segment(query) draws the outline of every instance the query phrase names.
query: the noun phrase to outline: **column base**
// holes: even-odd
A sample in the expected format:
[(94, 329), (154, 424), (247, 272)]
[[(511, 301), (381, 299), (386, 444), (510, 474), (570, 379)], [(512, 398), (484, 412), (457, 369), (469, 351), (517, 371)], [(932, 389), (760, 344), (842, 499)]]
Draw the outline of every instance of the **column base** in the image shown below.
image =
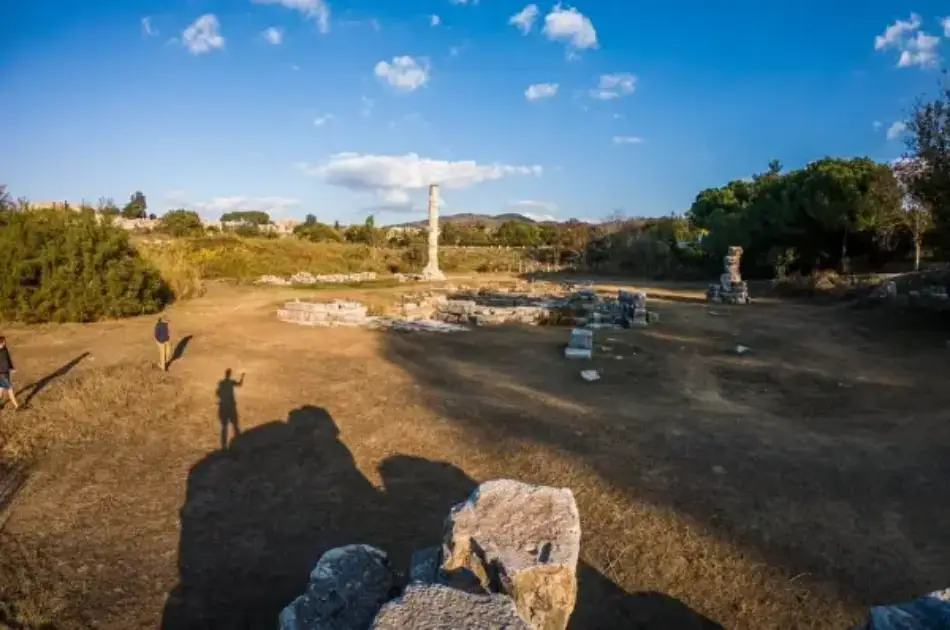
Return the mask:
[(422, 272), (422, 276), (424, 280), (429, 281), (441, 281), (445, 280), (445, 276), (438, 267), (430, 265), (426, 265)]

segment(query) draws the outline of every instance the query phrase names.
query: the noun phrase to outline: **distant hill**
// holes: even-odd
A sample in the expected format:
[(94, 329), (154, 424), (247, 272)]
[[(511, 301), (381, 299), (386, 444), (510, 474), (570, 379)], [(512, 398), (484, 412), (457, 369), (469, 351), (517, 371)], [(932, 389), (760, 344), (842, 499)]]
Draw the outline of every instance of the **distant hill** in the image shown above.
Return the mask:
[[(535, 221), (521, 214), (515, 213), (507, 213), (496, 215), (491, 215), (468, 213), (461, 213), (452, 215), (444, 215), (440, 216), (440, 222), (449, 222), (461, 224), (472, 224), (481, 222), (490, 228), (496, 228), (506, 221), (519, 221), (529, 223), (536, 223)], [(394, 225), (390, 227), (425, 227), (428, 223), (427, 219)]]

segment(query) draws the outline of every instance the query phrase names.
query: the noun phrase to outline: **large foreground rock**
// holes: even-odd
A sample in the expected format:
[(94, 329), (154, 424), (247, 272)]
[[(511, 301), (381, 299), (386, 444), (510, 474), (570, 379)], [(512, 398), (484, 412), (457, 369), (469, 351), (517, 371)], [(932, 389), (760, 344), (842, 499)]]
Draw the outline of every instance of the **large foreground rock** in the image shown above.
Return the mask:
[(514, 603), (506, 596), (495, 594), (471, 594), (442, 585), (432, 584), (428, 585), (410, 585), (402, 596), (382, 608), (372, 626), (373, 630), (529, 630), (529, 626), (518, 616)]
[(442, 554), (442, 571), (448, 574), (461, 570), (472, 571), (489, 592), (505, 594), (513, 600), (519, 613), (534, 630), (564, 630), (575, 605), (577, 589), (576, 570), (579, 557), (581, 532), (579, 514), (571, 490), (531, 485), (511, 480), (498, 480), (481, 484), (467, 501), (454, 507), (447, 519)]
[(323, 555), (311, 573), (307, 591), (291, 603), (280, 613), (279, 624), (280, 630), (357, 630), (369, 627), (383, 603), (390, 598), (396, 580), (384, 552), (371, 546), (358, 544), (332, 549)]

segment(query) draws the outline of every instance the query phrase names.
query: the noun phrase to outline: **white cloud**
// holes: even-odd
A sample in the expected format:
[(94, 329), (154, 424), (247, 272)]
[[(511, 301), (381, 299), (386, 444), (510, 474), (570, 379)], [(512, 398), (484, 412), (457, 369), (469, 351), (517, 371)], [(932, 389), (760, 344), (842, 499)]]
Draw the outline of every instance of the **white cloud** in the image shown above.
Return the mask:
[(535, 221), (554, 221), (558, 220), (551, 214), (558, 209), (554, 203), (532, 200), (519, 200), (508, 203), (508, 207), (526, 217)]
[[(911, 13), (907, 20), (897, 20), (886, 28), (883, 33), (875, 37), (874, 46), (875, 50), (885, 50), (893, 48), (900, 52), (897, 67), (919, 66), (923, 67), (935, 65), (938, 60), (937, 49), (939, 42), (939, 37), (925, 33), (919, 30), (922, 24), (922, 20), (919, 14)], [(950, 21), (946, 18), (941, 22), (946, 36), (950, 32)]]
[(191, 54), (197, 55), (209, 52), (215, 49), (222, 49), (225, 44), (225, 39), (220, 33), (220, 27), (217, 17), (213, 14), (206, 14), (199, 17), (183, 31), (182, 42)]
[(874, 130), (879, 130), (882, 128), (883, 124), (881, 121), (875, 121), (871, 124)]
[(180, 191), (175, 191), (167, 195), (168, 199), (174, 203), (196, 211), (207, 220), (219, 220), (220, 216), (228, 212), (256, 210), (267, 212), (274, 219), (281, 218), (290, 210), (300, 205), (299, 199), (276, 196), (257, 197), (239, 196), (225, 196), (215, 197), (205, 201), (184, 202), (184, 193)]
[(328, 122), (334, 119), (333, 114), (326, 114), (326, 115), (316, 117), (313, 122), (315, 126), (319, 127), (323, 126)]
[(526, 36), (531, 30), (535, 21), (538, 16), (539, 12), (537, 5), (533, 4), (529, 4), (520, 11), (509, 18), (508, 24), (516, 27)]
[(525, 92), (526, 99), (530, 101), (534, 101), (539, 99), (552, 97), (556, 95), (559, 87), (559, 85), (555, 83), (540, 83), (530, 85)]
[(318, 29), (321, 33), (327, 33), (330, 29), (330, 10), (329, 6), (325, 0), (250, 0), (254, 3), (259, 4), (277, 4), (300, 13), (307, 19), (313, 20), (317, 23)]
[(614, 144), (622, 145), (623, 144), (638, 144), (642, 143), (642, 138), (635, 136), (619, 136), (613, 136), (612, 140)]
[(450, 0), (450, 4), (465, 5), (477, 5), (479, 2), (479, 0)]
[(144, 34), (148, 36), (152, 36), (158, 33), (154, 30), (152, 26), (152, 19), (149, 15), (141, 19), (141, 27)]
[(429, 68), (427, 60), (423, 59), (418, 60), (408, 56), (398, 56), (393, 58), (392, 62), (381, 61), (377, 63), (374, 69), (374, 73), (378, 78), (387, 82), (396, 88), (403, 91), (412, 91), (427, 83), (429, 76)]
[(331, 156), (324, 164), (313, 166), (304, 163), (296, 165), (302, 172), (319, 178), (328, 184), (360, 192), (372, 192), (387, 204), (405, 204), (409, 199), (410, 192), (424, 190), (432, 183), (437, 183), (447, 188), (465, 188), (481, 182), (496, 180), (510, 176), (539, 176), (544, 172), (541, 166), (525, 166), (498, 164), (480, 164), (474, 161), (449, 161), (425, 158), (413, 153), (402, 155), (366, 155), (355, 153), (342, 153)]
[(434, 27), (440, 25), (441, 21), (441, 19), (438, 15), (432, 14), (434, 15), (430, 15), (430, 26)]
[(887, 140), (892, 140), (896, 139), (905, 131), (907, 127), (905, 123), (901, 121), (897, 121), (890, 125), (886, 133)]
[(267, 42), (274, 45), (278, 45), (282, 43), (283, 39), (283, 32), (280, 28), (274, 27), (269, 27), (262, 32), (262, 35)]
[(882, 50), (894, 46), (898, 46), (904, 40), (906, 35), (911, 32), (920, 28), (922, 21), (920, 16), (912, 12), (907, 20), (897, 20), (886, 28), (884, 33), (875, 37), (875, 50)]
[(917, 65), (922, 67), (935, 65), (938, 59), (937, 50), (939, 43), (939, 37), (926, 34), (922, 32), (918, 32), (916, 36), (906, 41), (898, 61), (898, 67), (905, 67)]
[(940, 23), (943, 29), (943, 33), (944, 37), (950, 38), (950, 16), (943, 18)]
[(543, 32), (551, 41), (562, 41), (572, 48), (578, 50), (597, 48), (597, 36), (591, 20), (572, 7), (563, 8), (561, 4), (557, 4), (545, 17)]
[(627, 73), (601, 74), (597, 88), (590, 90), (590, 97), (600, 100), (610, 100), (635, 92), (637, 81), (637, 76)]
[(460, 52), (461, 48), (457, 46), (451, 46), (449, 50), (449, 55), (452, 57), (457, 57)]

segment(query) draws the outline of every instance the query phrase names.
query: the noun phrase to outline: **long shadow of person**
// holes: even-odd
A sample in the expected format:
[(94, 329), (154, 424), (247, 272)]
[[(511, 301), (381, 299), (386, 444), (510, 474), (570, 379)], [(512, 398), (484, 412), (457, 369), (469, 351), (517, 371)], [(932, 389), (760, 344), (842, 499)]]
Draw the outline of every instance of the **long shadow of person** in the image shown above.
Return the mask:
[(166, 600), (162, 628), (273, 628), (280, 609), (305, 589), (309, 573), (322, 553), (333, 547), (356, 542), (376, 543), (372, 531), (389, 527), (381, 512), (380, 494), (356, 467), (350, 451), (339, 441), (337, 426), (323, 408), (304, 406), (291, 411), (286, 422), (277, 421), (258, 426), (235, 437), (228, 451), (216, 451), (203, 458), (189, 472), (185, 502), (180, 511), (181, 531), (178, 560), (181, 580)]
[[(369, 543), (388, 552), (396, 569), (405, 571), (412, 550), (441, 543), (443, 523), (450, 507), (466, 498), (477, 483), (453, 465), (402, 455), (389, 458), (378, 466), (384, 490), (377, 490), (358, 469), (351, 453), (339, 439), (336, 424), (324, 409), (306, 405), (290, 412), (286, 423), (277, 421), (252, 428), (236, 437), (228, 451), (216, 451), (203, 458), (189, 472), (185, 502), (180, 510), (181, 530), (178, 560), (180, 579), (166, 601), (161, 627), (167, 630), (198, 628), (274, 628), (279, 610), (304, 591), (311, 570), (321, 555), (331, 548), (352, 543)], [(572, 628), (618, 628), (713, 630), (717, 626), (691, 625), (630, 625), (630, 608), (623, 605), (627, 594), (584, 564), (580, 570), (579, 621)]]
[(17, 396), (22, 397), (25, 392), (29, 392), (23, 400), (22, 405), (24, 407), (28, 406), (35, 396), (37, 396), (47, 385), (66, 374), (87, 357), (91, 354), (87, 351), (79, 355), (50, 373), (35, 381), (25, 386), (17, 392)]
[(233, 427), (235, 436), (240, 435), (239, 419), (235, 394), (235, 388), (243, 386), (245, 376), (243, 372), (239, 380), (233, 380), (232, 375), (232, 370), (228, 367), (223, 378), (217, 383), (216, 394), (218, 405), (218, 416), (220, 424), (220, 441), (222, 450), (226, 450), (228, 446), (229, 427)]
[(185, 351), (193, 337), (193, 335), (188, 335), (181, 338), (177, 343), (168, 364), (169, 366), (183, 357)]

